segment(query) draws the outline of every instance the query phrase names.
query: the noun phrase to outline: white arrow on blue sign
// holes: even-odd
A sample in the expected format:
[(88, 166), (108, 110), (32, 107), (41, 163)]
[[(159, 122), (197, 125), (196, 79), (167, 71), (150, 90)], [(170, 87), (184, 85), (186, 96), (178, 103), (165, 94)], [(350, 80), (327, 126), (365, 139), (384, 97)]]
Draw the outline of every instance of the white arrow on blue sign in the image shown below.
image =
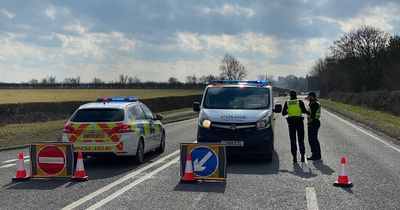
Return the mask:
[(201, 146), (193, 149), (190, 154), (192, 159), (193, 160), (194, 160), (193, 164), (194, 174), (201, 177), (207, 177), (213, 175), (216, 171), (218, 167), (218, 157), (214, 151), (207, 147)]

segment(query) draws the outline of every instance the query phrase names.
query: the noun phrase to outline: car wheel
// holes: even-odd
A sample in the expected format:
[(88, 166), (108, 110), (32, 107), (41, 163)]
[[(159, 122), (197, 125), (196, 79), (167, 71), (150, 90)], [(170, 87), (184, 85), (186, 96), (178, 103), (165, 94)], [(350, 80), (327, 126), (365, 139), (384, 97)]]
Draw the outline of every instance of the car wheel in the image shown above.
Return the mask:
[(144, 144), (142, 139), (140, 139), (138, 144), (136, 156), (135, 154), (134, 159), (135, 162), (140, 164), (143, 163), (144, 157)]
[(165, 133), (163, 133), (161, 137), (161, 139), (160, 146), (155, 150), (159, 153), (163, 153), (165, 150)]

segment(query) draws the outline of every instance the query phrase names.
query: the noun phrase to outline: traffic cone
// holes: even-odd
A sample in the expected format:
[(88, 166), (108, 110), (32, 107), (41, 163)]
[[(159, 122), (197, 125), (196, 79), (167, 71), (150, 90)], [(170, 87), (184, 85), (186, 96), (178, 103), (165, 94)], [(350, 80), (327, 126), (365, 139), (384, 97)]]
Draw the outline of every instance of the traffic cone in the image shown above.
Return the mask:
[(28, 177), (27, 175), (25, 167), (23, 154), (21, 151), (18, 156), (18, 160), (16, 165), (17, 167), (16, 172), (16, 176), (12, 178), (12, 181), (25, 181), (30, 179), (29, 175)]
[(198, 181), (194, 178), (193, 167), (190, 154), (187, 154), (186, 162), (185, 166), (184, 175), (181, 180), (180, 182), (183, 183), (194, 183)]
[(341, 157), (340, 169), (338, 179), (333, 185), (337, 187), (352, 187), (353, 185), (354, 184), (349, 181), (349, 178), (346, 167), (346, 157), (344, 156)]
[(82, 153), (80, 152), (78, 153), (76, 169), (73, 178), (72, 176), (72, 180), (77, 181), (87, 181), (89, 177), (87, 176), (86, 175), (83, 162)]

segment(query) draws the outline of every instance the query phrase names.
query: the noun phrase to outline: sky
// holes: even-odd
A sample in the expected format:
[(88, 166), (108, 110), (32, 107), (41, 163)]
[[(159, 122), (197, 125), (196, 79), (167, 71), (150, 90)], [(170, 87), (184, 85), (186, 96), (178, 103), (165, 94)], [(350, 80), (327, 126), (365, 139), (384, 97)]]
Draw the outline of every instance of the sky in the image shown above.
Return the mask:
[(82, 81), (89, 82), (95, 77), (108, 81), (117, 80), (119, 74), (137, 77), (144, 81), (167, 81), (169, 77), (175, 77), (184, 82), (187, 75), (218, 75), (220, 62), (225, 52), (234, 55), (245, 65), (248, 71), (247, 79), (252, 79), (261, 74), (268, 74), (276, 77), (291, 74), (304, 77), (310, 70), (315, 60), (326, 55), (328, 47), (343, 34), (364, 25), (374, 26), (392, 34), (400, 34), (400, 1), (374, 0), (243, 0), (236, 1), (206, 0), (84, 0), (53, 1), (39, 0), (0, 0), (0, 82), (26, 82), (33, 78), (38, 79), (48, 76), (55, 76), (59, 83), (65, 78), (80, 76)]

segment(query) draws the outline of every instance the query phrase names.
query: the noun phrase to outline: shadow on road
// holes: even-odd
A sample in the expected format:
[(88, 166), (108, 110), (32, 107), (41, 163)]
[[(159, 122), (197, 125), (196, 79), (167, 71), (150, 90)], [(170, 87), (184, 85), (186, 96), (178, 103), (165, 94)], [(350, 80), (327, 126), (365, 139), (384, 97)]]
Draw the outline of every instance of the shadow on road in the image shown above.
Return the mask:
[(313, 172), (307, 173), (306, 174), (303, 170), (302, 166), (298, 163), (293, 163), (293, 167), (292, 171), (286, 170), (280, 170), (281, 173), (287, 173), (292, 174), (301, 178), (308, 179), (312, 178), (317, 176), (318, 175), (311, 173)]
[(4, 186), (3, 187), (3, 188), (8, 189), (12, 189), (16, 190), (21, 189), (43, 190), (53, 190), (66, 184), (70, 182), (70, 179), (60, 179), (52, 178), (50, 179), (37, 179), (20, 182), (12, 182)]
[(187, 184), (179, 183), (175, 186), (174, 191), (195, 192), (220, 193), (224, 193), (226, 188), (226, 182), (198, 182), (200, 183), (191, 184)]
[(266, 160), (261, 160), (256, 157), (248, 157), (244, 156), (242, 157), (238, 156), (232, 157), (228, 157), (227, 166), (227, 170), (228, 174), (259, 174), (264, 175), (271, 174), (275, 174), (279, 173), (279, 157), (276, 151), (274, 151), (273, 154), (273, 158), (272, 162), (268, 163), (264, 161)]
[(320, 171), (322, 174), (331, 175), (335, 172), (334, 170), (327, 165), (326, 166), (322, 160), (317, 160), (319, 161), (313, 161), (312, 163), (316, 169)]

